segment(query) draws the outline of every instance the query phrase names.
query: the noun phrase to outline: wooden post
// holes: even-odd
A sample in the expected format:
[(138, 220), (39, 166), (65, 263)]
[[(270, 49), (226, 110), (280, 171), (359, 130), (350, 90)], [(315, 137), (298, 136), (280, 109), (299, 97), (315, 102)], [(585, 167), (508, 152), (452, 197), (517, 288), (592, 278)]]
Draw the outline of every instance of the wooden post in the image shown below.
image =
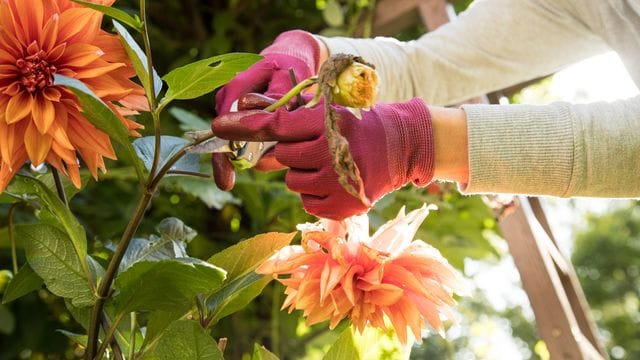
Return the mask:
[[(571, 263), (560, 252), (539, 200), (535, 198), (517, 197), (507, 211), (500, 211), (499, 222), (503, 235), (506, 240), (534, 312), (540, 336), (545, 342), (552, 359), (590, 359), (597, 360), (609, 358), (598, 337), (596, 327), (590, 314), (589, 308)], [(449, 21), (446, 0), (380, 0), (377, 6), (373, 24), (374, 32), (379, 35), (393, 34), (414, 23), (420, 19), (430, 32)], [(504, 93), (512, 93), (530, 84), (529, 82), (507, 89)], [(500, 93), (495, 96), (487, 96), (495, 103), (499, 97)]]

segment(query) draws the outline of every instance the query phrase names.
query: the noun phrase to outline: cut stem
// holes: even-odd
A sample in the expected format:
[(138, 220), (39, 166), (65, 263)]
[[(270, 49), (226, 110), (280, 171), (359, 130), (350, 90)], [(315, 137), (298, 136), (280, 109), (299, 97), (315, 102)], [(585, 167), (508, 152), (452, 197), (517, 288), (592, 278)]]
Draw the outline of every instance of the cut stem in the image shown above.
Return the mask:
[(282, 97), (279, 100), (265, 108), (264, 111), (270, 112), (274, 111), (280, 107), (288, 104), (291, 99), (301, 93), (301, 91), (310, 86), (314, 85), (318, 80), (317, 76), (313, 76), (304, 80), (294, 87)]

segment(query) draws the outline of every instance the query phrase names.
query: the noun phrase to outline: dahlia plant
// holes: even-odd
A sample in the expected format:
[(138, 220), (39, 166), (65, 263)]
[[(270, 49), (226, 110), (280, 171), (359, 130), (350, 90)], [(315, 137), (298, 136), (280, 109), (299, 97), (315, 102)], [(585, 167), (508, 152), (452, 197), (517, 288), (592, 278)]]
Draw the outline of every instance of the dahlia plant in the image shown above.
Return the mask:
[[(145, 0), (140, 0), (140, 13), (135, 16), (112, 7), (113, 0), (1, 0), (0, 5), (0, 190), (3, 202), (11, 202), (9, 236), (13, 246), (14, 276), (4, 294), (3, 302), (9, 302), (41, 287), (64, 299), (68, 309), (87, 332), (83, 335), (61, 331), (82, 346), (86, 359), (222, 359), (227, 339), (213, 339), (208, 333), (218, 320), (242, 308), (264, 290), (272, 275), (286, 286), (285, 308), (302, 310), (309, 324), (328, 321), (331, 329), (353, 327), (361, 334), (371, 327), (394, 329), (401, 343), (409, 343), (408, 328), (417, 342), (428, 325), (442, 333), (442, 316), (451, 318), (449, 309), (455, 302), (453, 294), (461, 290), (461, 277), (434, 248), (412, 237), (429, 212), (427, 206), (404, 215), (404, 211), (370, 237), (367, 215), (340, 222), (321, 220), (316, 224), (300, 225), (302, 245), (289, 245), (297, 233), (262, 233), (211, 256), (207, 261), (189, 257), (185, 246), (196, 234), (179, 219), (168, 218), (157, 225), (157, 234), (147, 239), (133, 238), (164, 176), (201, 176), (197, 150), (215, 135), (207, 133), (185, 138), (162, 136), (160, 115), (171, 101), (197, 98), (217, 89), (259, 59), (258, 55), (242, 53), (226, 54), (188, 64), (160, 77), (154, 69), (145, 13)], [(127, 163), (141, 188), (137, 205), (118, 242), (106, 245), (112, 252), (108, 259), (97, 259), (88, 250), (86, 230), (68, 207), (70, 192), (83, 186), (82, 170), (98, 179), (98, 171), (107, 172), (105, 158)], [(346, 330), (326, 358), (343, 357), (358, 346), (350, 328)], [(18, 205), (33, 207), (35, 218), (23, 224), (13, 224), (12, 213)], [(143, 112), (151, 115), (154, 136), (141, 137), (142, 126), (132, 118)], [(27, 260), (19, 269), (14, 243), (20, 238)], [(263, 347), (255, 346), (255, 359), (276, 358)], [(342, 81), (348, 89), (355, 86), (347, 73)], [(348, 69), (352, 71), (365, 71), (375, 80), (373, 69)], [(141, 47), (129, 31), (133, 31), (142, 41)]]

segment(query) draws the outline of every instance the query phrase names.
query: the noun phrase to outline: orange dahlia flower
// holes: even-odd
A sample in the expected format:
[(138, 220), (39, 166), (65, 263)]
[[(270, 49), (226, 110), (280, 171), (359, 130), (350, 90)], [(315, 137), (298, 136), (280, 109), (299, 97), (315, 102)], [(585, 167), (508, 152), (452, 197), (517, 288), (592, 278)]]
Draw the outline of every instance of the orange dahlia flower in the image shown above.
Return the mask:
[[(132, 135), (139, 135), (135, 130), (143, 126), (123, 117), (148, 108), (143, 89), (129, 79), (135, 75), (118, 37), (100, 29), (103, 14), (65, 0), (1, 0), (0, 5), (0, 191), (3, 191), (13, 176), (28, 159), (35, 167), (45, 161), (69, 177), (76, 187), (80, 186), (78, 154), (95, 178), (98, 168), (105, 172), (104, 158), (116, 159), (108, 135), (93, 126), (83, 115), (76, 98), (71, 91), (53, 84), (53, 74), (59, 74), (80, 80), (115, 111)], [(109, 6), (114, 0), (94, 1)]]
[(277, 280), (285, 285), (287, 297), (282, 308), (289, 307), (289, 312), (298, 309), (302, 310), (309, 326), (329, 319), (331, 330), (347, 316), (361, 333), (367, 325), (386, 329), (385, 316), (390, 321), (402, 343), (407, 343), (407, 325), (411, 330), (415, 339), (421, 342), (421, 329), (429, 324), (442, 334), (443, 328), (440, 315), (451, 318), (449, 308), (455, 304), (453, 292), (462, 292), (463, 278), (441, 255), (438, 250), (420, 240), (412, 241), (415, 233), (428, 214), (430, 208), (424, 206), (405, 215), (403, 208), (395, 219), (386, 224), (370, 237), (367, 215), (354, 217), (341, 222), (322, 220), (318, 223), (299, 226), (302, 233), (302, 245), (287, 246), (276, 253), (255, 271), (262, 274), (273, 274)]

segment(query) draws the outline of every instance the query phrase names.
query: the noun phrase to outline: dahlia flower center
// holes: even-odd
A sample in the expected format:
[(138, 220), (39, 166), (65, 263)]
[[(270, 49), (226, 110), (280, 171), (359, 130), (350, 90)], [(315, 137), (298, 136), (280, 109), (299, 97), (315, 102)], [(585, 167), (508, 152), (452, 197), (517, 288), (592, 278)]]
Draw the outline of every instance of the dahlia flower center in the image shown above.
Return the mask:
[(20, 82), (27, 91), (31, 93), (53, 85), (53, 76), (56, 72), (57, 68), (46, 61), (46, 55), (45, 51), (41, 50), (36, 53), (28, 56), (22, 59), (17, 60), (16, 65), (20, 72), (21, 76)]

